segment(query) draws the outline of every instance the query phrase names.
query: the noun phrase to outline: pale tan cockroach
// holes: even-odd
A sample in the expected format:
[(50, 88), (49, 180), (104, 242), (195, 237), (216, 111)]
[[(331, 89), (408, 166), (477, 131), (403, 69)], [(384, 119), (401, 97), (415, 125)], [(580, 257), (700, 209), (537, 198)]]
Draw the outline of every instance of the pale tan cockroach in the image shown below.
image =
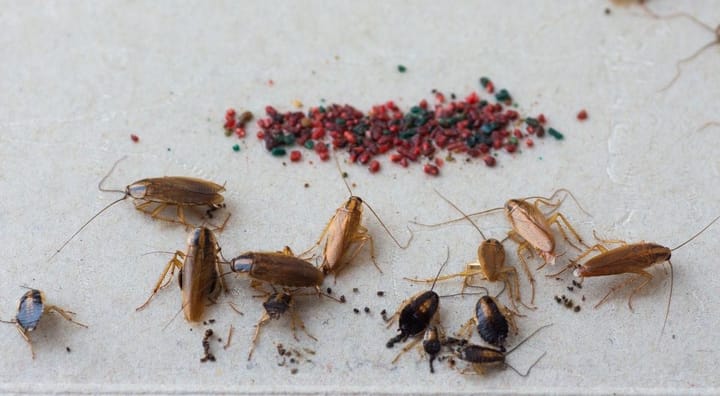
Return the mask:
[[(98, 184), (98, 190), (105, 192), (118, 192), (124, 194), (123, 197), (107, 205), (88, 220), (57, 249), (50, 259), (56, 255), (93, 220), (115, 204), (128, 198), (132, 198), (136, 209), (149, 214), (155, 219), (183, 224), (188, 227), (192, 226), (185, 218), (183, 207), (193, 208), (206, 206), (208, 208), (205, 213), (208, 217), (212, 217), (212, 212), (225, 207), (224, 198), (221, 193), (225, 190), (224, 186), (202, 179), (189, 177), (171, 176), (143, 179), (126, 186), (125, 190), (105, 189), (101, 186), (114, 170), (118, 163), (127, 157), (123, 157), (115, 163), (109, 172)], [(176, 207), (177, 219), (161, 216), (162, 211), (172, 206)], [(222, 227), (213, 227), (217, 231), (222, 231)], [(224, 223), (230, 218), (229, 213)]]
[[(553, 202), (559, 192), (564, 192), (573, 199), (581, 210), (589, 215), (578, 202), (570, 191), (566, 189), (558, 189), (549, 197), (532, 196), (520, 199), (512, 199), (507, 201), (504, 207), (490, 209), (466, 215), (461, 218), (435, 224), (426, 224), (416, 223), (420, 225), (434, 227), (464, 220), (469, 217), (488, 213), (500, 210), (504, 210), (506, 217), (511, 224), (512, 230), (508, 233), (508, 237), (518, 243), (517, 254), (521, 262), (524, 271), (531, 284), (532, 296), (530, 305), (534, 305), (535, 291), (535, 281), (523, 253), (527, 251), (531, 253), (535, 250), (545, 261), (538, 269), (549, 263), (554, 264), (555, 260), (559, 255), (555, 252), (556, 244), (555, 239), (550, 227), (555, 224), (565, 241), (578, 250), (582, 250), (571, 242), (564, 229), (563, 223), (581, 245), (586, 246), (582, 239), (562, 213), (558, 212), (557, 209), (563, 201)], [(540, 203), (551, 208), (551, 214), (544, 214), (540, 208)], [(535, 199), (533, 203), (528, 201)]]
[(375, 251), (373, 238), (362, 224), (363, 204), (371, 211), (381, 225), (398, 247), (405, 250), (409, 245), (413, 237), (412, 232), (408, 241), (403, 245), (397, 240), (370, 205), (359, 197), (354, 195), (344, 176), (336, 156), (335, 158), (336, 164), (350, 196), (343, 206), (339, 207), (322, 232), (316, 243), (300, 255), (302, 257), (316, 247), (324, 243), (322, 263), (320, 267), (325, 275), (332, 273), (336, 276), (348, 266), (366, 243), (370, 242), (370, 251), (371, 259), (378, 271), (382, 272), (375, 259)]
[[(438, 195), (467, 219), (480, 234), (483, 240), (478, 247), (477, 252), (477, 261), (466, 264), (465, 270), (459, 273), (441, 276), (437, 280), (441, 281), (458, 277), (463, 277), (463, 285), (461, 291), (464, 292), (467, 287), (471, 285), (474, 277), (479, 276), (490, 282), (502, 281), (508, 289), (513, 307), (517, 309), (516, 301), (528, 308), (533, 309), (522, 302), (519, 284), (519, 278), (517, 270), (513, 267), (505, 265), (505, 251), (501, 241), (493, 238), (488, 239), (480, 228), (455, 204), (440, 193), (439, 191), (435, 190)], [(404, 278), (414, 282), (433, 282), (435, 279), (416, 279)]]
[(175, 269), (179, 269), (178, 279), (182, 297), (182, 309), (186, 320), (190, 322), (197, 322), (202, 320), (208, 301), (213, 302), (220, 292), (225, 289), (220, 268), (221, 259), (220, 254), (220, 248), (212, 231), (205, 227), (198, 227), (189, 233), (187, 240), (187, 252), (177, 251), (165, 267), (149, 298), (140, 306), (136, 310), (144, 309), (161, 288), (168, 285), (173, 276)]
[[(632, 312), (632, 299), (634, 295), (651, 281), (654, 277), (645, 270), (656, 264), (667, 262), (670, 268), (670, 291), (661, 335), (663, 333), (669, 312), (672, 295), (673, 283), (673, 268), (670, 260), (672, 252), (682, 247), (697, 237), (715, 223), (720, 217), (719, 215), (700, 231), (684, 242), (674, 248), (668, 248), (653, 242), (642, 242), (630, 243), (620, 240), (603, 240), (594, 235), (601, 243), (617, 243), (622, 245), (616, 248), (610, 249), (601, 244), (595, 244), (572, 261), (568, 267), (575, 266), (574, 275), (581, 278), (634, 273), (646, 280), (633, 290), (628, 299), (628, 307)], [(596, 304), (595, 308), (599, 307), (613, 293), (638, 279), (638, 277), (632, 277), (611, 288), (609, 292)], [(592, 257), (582, 264), (576, 264), (594, 251), (598, 251), (598, 255)]]
[(16, 316), (13, 320), (8, 321), (0, 320), (0, 322), (14, 324), (22, 337), (29, 345), (33, 359), (35, 358), (35, 354), (32, 342), (29, 333), (36, 329), (43, 314), (51, 312), (56, 312), (66, 320), (79, 326), (86, 328), (89, 326), (73, 320), (74, 311), (72, 312), (57, 306), (48, 304), (45, 295), (42, 291), (34, 289), (29, 289), (21, 298), (18, 304)]

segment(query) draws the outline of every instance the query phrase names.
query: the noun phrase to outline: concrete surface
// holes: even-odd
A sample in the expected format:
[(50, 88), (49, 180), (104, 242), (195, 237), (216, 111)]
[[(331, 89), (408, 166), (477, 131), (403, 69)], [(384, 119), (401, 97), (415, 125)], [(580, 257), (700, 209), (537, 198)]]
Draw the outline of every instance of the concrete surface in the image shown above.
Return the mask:
[[(238, 154), (230, 148), (238, 140), (223, 136), (222, 119), (227, 106), (260, 114), (267, 103), (288, 110), (295, 98), (307, 104), (342, 102), (363, 108), (392, 98), (406, 109), (435, 89), (464, 95), (477, 88), (477, 78), (485, 75), (512, 92), (524, 114), (544, 113), (567, 138), (561, 143), (547, 139), (519, 156), (501, 155), (498, 169), (461, 162), (447, 164), (438, 179), (384, 162), (382, 171), (373, 177), (361, 167), (347, 167), (356, 190), (402, 239), (407, 220), (438, 221), (456, 216), (431, 190), (436, 187), (468, 211), (500, 206), (507, 198), (549, 194), (558, 187), (570, 188), (593, 216), (588, 218), (569, 200), (561, 209), (587, 239), (596, 230), (607, 237), (677, 246), (719, 213), (719, 127), (697, 130), (705, 121), (717, 120), (719, 51), (716, 46), (683, 67), (683, 75), (669, 90), (658, 92), (675, 74), (675, 62), (713, 39), (712, 34), (684, 18), (654, 20), (637, 7), (617, 8), (604, 1), (419, 2), (2, 2), (0, 9), (0, 222), (4, 261), (0, 269), (0, 318), (9, 319), (25, 285), (44, 290), (52, 303), (71, 309), (89, 329), (78, 328), (54, 315), (44, 317), (33, 337), (38, 358), (32, 361), (26, 344), (10, 325), (1, 326), (0, 392), (150, 393), (486, 393), (718, 393), (718, 327), (717, 226), (672, 255), (675, 271), (674, 295), (665, 334), (660, 335), (669, 288), (667, 272), (658, 266), (652, 283), (636, 297), (634, 314), (627, 307), (627, 289), (596, 310), (592, 307), (618, 279), (587, 279), (581, 291), (568, 292), (569, 274), (560, 281), (543, 277), (553, 269), (538, 270), (537, 310), (518, 320), (521, 332), (510, 345), (543, 324), (555, 323), (508, 357), (509, 363), (524, 371), (544, 350), (547, 354), (525, 379), (508, 370), (491, 370), (484, 376), (464, 375), (442, 363), (431, 376), (426, 361), (414, 350), (391, 365), (395, 351), (384, 348), (394, 331), (384, 327), (378, 312), (394, 310), (404, 298), (423, 289), (401, 279), (405, 276), (432, 276), (450, 248), (449, 272), (457, 272), (474, 256), (479, 236), (467, 224), (418, 232), (409, 250), (398, 250), (368, 213), (365, 221), (375, 241), (382, 275), (370, 263), (367, 253), (330, 287), (348, 298), (345, 305), (309, 297), (299, 298), (297, 309), (317, 343), (300, 332), (294, 341), (288, 317), (266, 325), (252, 361), (245, 357), (262, 306), (244, 279), (232, 279), (230, 297), (245, 314), (240, 317), (224, 303), (208, 308), (211, 326), (190, 325), (177, 315), (181, 299), (174, 281), (144, 311), (134, 312), (148, 295), (169, 255), (146, 252), (184, 250), (185, 229), (151, 219), (123, 201), (94, 221), (51, 262), (47, 258), (79, 225), (117, 196), (95, 188), (116, 159), (127, 155), (107, 184), (120, 188), (139, 178), (182, 174), (226, 182), (230, 223), (219, 239), (226, 257), (248, 250), (305, 249), (348, 195), (332, 162), (282, 166), (282, 160), (268, 155), (251, 132)], [(712, 26), (720, 20), (720, 8), (715, 1), (676, 2), (661, 0), (649, 2), (659, 14), (686, 10)], [(470, 317), (474, 298), (442, 300), (442, 321), (451, 333)], [(200, 364), (202, 332), (209, 326), (224, 340), (230, 324), (235, 326), (232, 346), (225, 351), (217, 341), (211, 343), (218, 362)], [(503, 237), (508, 225), (500, 214), (478, 221), (491, 236)], [(304, 352), (302, 363), (281, 365), (277, 344)], [(552, 296), (587, 297), (578, 314), (557, 305)], [(438, 284), (440, 294), (458, 291), (457, 282)], [(579, 109), (587, 108), (590, 119), (582, 124), (574, 118)], [(563, 243), (560, 264), (577, 253)], [(508, 242), (510, 264), (519, 261)], [(408, 73), (397, 73), (396, 64), (406, 64)], [(138, 145), (129, 140), (131, 132), (141, 136)], [(372, 313), (352, 313), (367, 306)]]

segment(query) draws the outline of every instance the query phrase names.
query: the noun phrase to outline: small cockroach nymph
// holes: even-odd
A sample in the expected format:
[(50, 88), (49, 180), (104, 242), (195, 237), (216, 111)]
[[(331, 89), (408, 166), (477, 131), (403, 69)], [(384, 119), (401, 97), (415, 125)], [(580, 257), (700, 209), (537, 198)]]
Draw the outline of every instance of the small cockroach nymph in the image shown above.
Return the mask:
[(222, 260), (220, 256), (220, 248), (213, 232), (205, 227), (198, 227), (189, 233), (187, 240), (187, 252), (177, 251), (165, 267), (150, 296), (137, 310), (143, 310), (160, 289), (170, 281), (176, 269), (179, 269), (178, 281), (181, 289), (182, 299), (182, 308), (186, 320), (190, 322), (197, 322), (202, 320), (208, 302), (213, 302), (224, 288), (220, 266)]
[[(440, 297), (437, 293), (433, 291), (435, 283), (433, 283), (431, 289), (427, 291), (420, 292), (410, 298), (401, 304), (397, 311), (388, 319), (388, 326), (389, 328), (397, 317), (398, 321), (398, 330), (399, 334), (389, 340), (386, 344), (387, 348), (392, 348), (398, 342), (404, 342), (410, 337), (415, 337), (415, 340), (410, 343), (399, 352), (391, 363), (396, 363), (402, 354), (413, 348), (417, 343), (421, 341), (420, 335), (424, 333), (429, 326), (433, 326), (437, 323)], [(446, 259), (438, 271), (436, 278), (439, 276), (442, 270), (449, 260), (449, 248)]]
[(487, 343), (496, 347), (501, 351), (505, 351), (504, 345), (510, 330), (517, 334), (518, 330), (514, 318), (518, 313), (511, 310), (501, 304), (493, 297), (485, 295), (479, 298), (476, 304), (473, 317), (462, 327), (460, 333), (468, 339), (474, 325), (477, 330), (479, 335)]
[(378, 271), (382, 272), (375, 259), (375, 251), (373, 238), (362, 223), (363, 204), (370, 210), (396, 245), (402, 249), (406, 249), (409, 245), (413, 238), (412, 231), (409, 240), (402, 245), (390, 231), (370, 205), (359, 197), (354, 195), (343, 175), (336, 156), (335, 158), (337, 167), (343, 177), (342, 179), (351, 196), (335, 213), (326, 226), (315, 244), (299, 256), (303, 257), (319, 245), (323, 244), (321, 269), (325, 275), (332, 274), (337, 277), (354, 259), (366, 243), (370, 243), (370, 251), (371, 259)]
[[(484, 214), (503, 209), (512, 229), (508, 234), (509, 238), (518, 243), (517, 254), (523, 269), (531, 285), (532, 295), (530, 305), (534, 305), (535, 291), (535, 281), (524, 255), (525, 251), (538, 253), (545, 261), (538, 269), (548, 264), (554, 264), (556, 259), (561, 255), (556, 252), (556, 242), (551, 228), (552, 224), (556, 226), (566, 242), (578, 250), (582, 250), (572, 243), (567, 235), (565, 228), (571, 233), (580, 244), (586, 247), (582, 239), (562, 213), (557, 211), (563, 200), (555, 202), (556, 195), (563, 191), (574, 200), (582, 211), (589, 215), (580, 205), (571, 192), (565, 189), (558, 189), (549, 198), (537, 196), (508, 200), (503, 207), (490, 209), (466, 215), (461, 218), (451, 220), (436, 224), (417, 224), (433, 227), (465, 220), (468, 217)], [(540, 208), (540, 204), (551, 208), (551, 214), (544, 213)]]
[[(437, 279), (441, 281), (458, 277), (463, 277), (463, 282), (462, 291), (473, 285), (472, 281), (474, 277), (479, 276), (483, 279), (493, 282), (502, 281), (508, 289), (513, 307), (517, 310), (517, 303), (519, 303), (527, 308), (533, 309), (522, 302), (520, 290), (518, 273), (515, 268), (505, 264), (505, 251), (501, 241), (493, 238), (488, 239), (480, 228), (457, 206), (438, 191), (434, 190), (439, 196), (459, 212), (473, 225), (480, 234), (483, 240), (478, 247), (477, 252), (477, 261), (466, 264), (465, 270), (459, 273), (441, 276)], [(404, 278), (409, 281), (432, 282), (434, 279), (412, 279)]]
[[(528, 376), (533, 367), (546, 355), (546, 351), (531, 365), (525, 373), (522, 373), (512, 366), (506, 363), (505, 358), (541, 330), (552, 325), (552, 323), (539, 328), (507, 352), (466, 342), (460, 342), (455, 351), (455, 356), (459, 359), (470, 363), (470, 367), (475, 374), (483, 375), (486, 367), (499, 365), (509, 367), (519, 375), (523, 377)], [(468, 372), (466, 367), (462, 372), (464, 374)]]
[(78, 322), (73, 319), (74, 312), (47, 303), (45, 295), (42, 291), (34, 289), (30, 289), (19, 300), (16, 317), (12, 320), (8, 321), (0, 320), (0, 322), (14, 324), (22, 337), (29, 345), (33, 360), (35, 357), (35, 353), (29, 332), (35, 331), (44, 313), (55, 312), (68, 321), (82, 327), (87, 328), (85, 324)]
[[(216, 183), (198, 178), (175, 176), (142, 179), (130, 184), (123, 190), (106, 189), (101, 186), (124, 157), (114, 164), (110, 171), (98, 184), (98, 190), (105, 192), (118, 192), (124, 194), (122, 198), (116, 200), (107, 205), (88, 220), (60, 246), (50, 258), (51, 259), (56, 255), (93, 220), (105, 211), (119, 202), (131, 198), (136, 209), (145, 213), (150, 214), (152, 218), (165, 221), (179, 223), (188, 227), (193, 226), (185, 219), (184, 208), (208, 207), (205, 213), (208, 217), (212, 217), (212, 212), (225, 207), (224, 198), (222, 194), (225, 190), (224, 186)], [(162, 216), (162, 212), (169, 207), (175, 207), (177, 219)], [(222, 226), (213, 228), (217, 231), (221, 231), (231, 215), (228, 215)]]
[[(645, 279), (641, 284), (632, 291), (628, 299), (628, 307), (632, 312), (632, 300), (635, 294), (647, 285), (654, 277), (645, 270), (656, 264), (667, 262), (670, 269), (670, 290), (661, 334), (663, 333), (668, 317), (672, 297), (673, 279), (673, 268), (670, 260), (672, 252), (682, 247), (700, 235), (717, 221), (720, 217), (719, 215), (701, 230), (684, 242), (674, 248), (665, 247), (656, 243), (646, 242), (628, 243), (621, 240), (604, 240), (595, 235), (596, 239), (605, 244), (614, 243), (620, 244), (618, 248), (609, 249), (602, 244), (595, 244), (572, 261), (568, 267), (575, 266), (574, 275), (582, 278), (636, 273), (639, 277), (631, 277), (612, 288), (595, 306), (596, 308), (606, 301), (610, 295), (635, 281), (640, 277)], [(595, 250), (599, 253), (581, 264), (577, 264)]]

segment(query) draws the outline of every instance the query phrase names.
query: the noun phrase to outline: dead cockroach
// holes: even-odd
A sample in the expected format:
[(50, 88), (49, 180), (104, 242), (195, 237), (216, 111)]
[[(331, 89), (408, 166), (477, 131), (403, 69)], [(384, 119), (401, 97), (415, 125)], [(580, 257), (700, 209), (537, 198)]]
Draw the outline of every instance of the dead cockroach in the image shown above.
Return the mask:
[[(395, 318), (398, 318), (398, 330), (399, 334), (389, 340), (386, 344), (387, 348), (392, 348), (398, 342), (404, 342), (410, 337), (416, 337), (416, 339), (402, 349), (392, 361), (393, 364), (397, 362), (401, 355), (414, 347), (421, 339), (417, 337), (425, 332), (428, 327), (436, 323), (439, 306), (440, 296), (433, 290), (436, 283), (434, 282), (430, 290), (417, 293), (409, 299), (402, 303), (396, 312), (389, 318), (387, 327), (391, 326)], [(449, 250), (448, 250), (446, 259), (437, 272), (436, 280), (449, 260)]]
[(286, 247), (282, 252), (250, 252), (244, 253), (234, 258), (230, 262), (231, 271), (241, 273), (247, 273), (249, 277), (255, 281), (264, 282), (273, 285), (292, 287), (315, 287), (320, 294), (320, 287), (324, 280), (325, 274), (307, 261), (294, 256), (289, 247)]
[(265, 311), (255, 326), (255, 332), (251, 342), (251, 346), (248, 355), (248, 360), (250, 360), (254, 351), (260, 333), (261, 327), (272, 319), (278, 319), (286, 312), (290, 311), (291, 317), (291, 326), (294, 338), (297, 342), (298, 338), (296, 332), (296, 323), (305, 334), (310, 338), (317, 341), (317, 338), (312, 335), (307, 331), (303, 322), (298, 316), (294, 308), (294, 297), (300, 289), (292, 289), (284, 288), (283, 291), (278, 292), (272, 284), (273, 293), (266, 293), (267, 297), (263, 305)]
[(474, 316), (462, 327), (460, 332), (464, 338), (469, 338), (473, 325), (475, 326), (479, 334), (484, 341), (498, 348), (504, 352), (505, 350), (504, 344), (510, 329), (517, 335), (518, 330), (513, 316), (519, 316), (519, 314), (509, 309), (501, 304), (494, 298), (490, 296), (482, 296), (477, 302), (475, 307)]
[[(88, 220), (58, 248), (51, 258), (57, 254), (77, 235), (91, 222), (102, 213), (117, 203), (131, 197), (136, 209), (149, 214), (155, 219), (178, 223), (188, 226), (192, 226), (185, 219), (183, 208), (188, 207), (194, 208), (205, 206), (209, 208), (205, 212), (208, 217), (212, 217), (212, 211), (225, 207), (224, 198), (221, 193), (226, 190), (224, 186), (203, 179), (177, 176), (170, 176), (155, 178), (150, 178), (139, 180), (129, 185), (123, 190), (106, 189), (101, 186), (124, 157), (115, 163), (109, 172), (98, 184), (98, 190), (105, 192), (118, 192), (124, 194), (122, 198), (116, 200), (107, 205)], [(172, 206), (176, 207), (177, 219), (161, 216), (162, 211)], [(222, 226), (215, 228), (220, 231), (231, 215), (228, 216)]]
[(56, 312), (65, 319), (81, 327), (87, 328), (86, 325), (78, 322), (73, 319), (74, 312), (69, 311), (54, 305), (47, 304), (45, 295), (42, 291), (34, 289), (29, 289), (20, 299), (18, 304), (17, 313), (15, 319), (8, 321), (0, 320), (0, 322), (14, 324), (20, 334), (29, 345), (33, 359), (35, 358), (35, 354), (29, 333), (36, 329), (43, 314), (50, 312)]
[[(646, 242), (629, 243), (619, 240), (603, 240), (594, 235), (602, 243), (618, 243), (622, 245), (613, 249), (609, 249), (601, 244), (594, 245), (573, 260), (570, 265), (575, 266), (574, 275), (581, 278), (634, 273), (646, 280), (633, 290), (628, 299), (628, 307), (632, 312), (632, 299), (635, 294), (649, 283), (653, 277), (646, 269), (656, 264), (667, 262), (670, 268), (670, 291), (661, 335), (663, 333), (669, 312), (672, 295), (673, 281), (673, 268), (670, 260), (672, 252), (682, 247), (697, 237), (715, 223), (720, 217), (719, 215), (701, 230), (690, 238), (674, 248), (668, 248), (656, 243)], [(637, 277), (631, 277), (611, 289), (595, 306), (596, 308), (606, 301), (611, 294), (638, 279)], [(598, 255), (592, 257), (582, 264), (576, 264), (594, 251), (599, 251)]]
[(167, 263), (150, 296), (137, 310), (143, 310), (159, 290), (170, 282), (176, 268), (179, 269), (178, 279), (182, 294), (182, 308), (186, 320), (190, 322), (197, 322), (202, 319), (208, 300), (213, 301), (224, 288), (220, 267), (221, 259), (219, 255), (220, 249), (214, 234), (211, 230), (205, 227), (199, 227), (191, 231), (187, 239), (187, 252), (176, 251), (172, 259)]
[(408, 241), (403, 245), (397, 240), (370, 205), (359, 197), (354, 195), (341, 170), (336, 156), (335, 158), (336, 164), (350, 196), (343, 206), (337, 209), (335, 213), (325, 227), (316, 243), (300, 255), (302, 257), (316, 247), (323, 244), (323, 254), (321, 269), (325, 275), (332, 273), (336, 276), (350, 264), (363, 246), (369, 242), (371, 259), (376, 268), (382, 273), (375, 259), (374, 240), (362, 223), (363, 204), (371, 211), (381, 225), (398, 247), (405, 250), (409, 245), (413, 237), (412, 232)]
[[(532, 252), (531, 248), (543, 258), (544, 262), (538, 269), (549, 263), (553, 264), (559, 255), (555, 252), (556, 245), (554, 237), (550, 227), (555, 224), (565, 240), (578, 250), (582, 250), (570, 242), (563, 225), (570, 231), (580, 244), (586, 246), (581, 238), (562, 213), (556, 210), (563, 201), (553, 202), (559, 192), (564, 192), (574, 200), (583, 212), (589, 215), (580, 205), (571, 192), (565, 189), (558, 189), (549, 197), (541, 197), (537, 196), (508, 200), (503, 207), (490, 209), (479, 212), (469, 214), (460, 218), (436, 224), (417, 224), (434, 227), (464, 220), (468, 217), (484, 214), (503, 209), (507, 218), (511, 225), (512, 229), (508, 234), (509, 238), (518, 243), (517, 254), (521, 262), (524, 271), (531, 284), (532, 296), (530, 305), (534, 305), (535, 291), (535, 281), (523, 253), (525, 251)], [(540, 204), (550, 207), (552, 215), (547, 216), (540, 208)], [(529, 201), (534, 199), (533, 204)]]
[[(505, 285), (508, 289), (513, 307), (517, 309), (516, 301), (528, 308), (530, 308), (522, 302), (519, 286), (519, 282), (517, 270), (513, 267), (505, 265), (505, 251), (501, 241), (493, 238), (487, 239), (481, 229), (456, 205), (436, 190), (434, 190), (439, 196), (459, 212), (473, 225), (480, 234), (483, 240), (480, 244), (477, 250), (477, 261), (466, 264), (465, 270), (459, 273), (438, 277), (439, 281), (450, 279), (457, 277), (464, 277), (463, 282), (462, 291), (472, 284), (472, 279), (476, 276), (480, 276), (490, 282), (503, 281)], [(432, 282), (434, 279), (422, 279), (424, 280), (404, 278), (411, 281)]]
[[(505, 358), (541, 330), (552, 325), (549, 324), (539, 328), (510, 350), (506, 352), (505, 351), (473, 344), (463, 340), (455, 350), (456, 358), (470, 363), (474, 372), (481, 375), (484, 373), (484, 367), (491, 365), (501, 365), (509, 367), (519, 375), (523, 377), (527, 376), (535, 365), (545, 356), (545, 352), (531, 365), (525, 373), (521, 373), (512, 366), (506, 363)], [(462, 373), (467, 373), (464, 369)]]

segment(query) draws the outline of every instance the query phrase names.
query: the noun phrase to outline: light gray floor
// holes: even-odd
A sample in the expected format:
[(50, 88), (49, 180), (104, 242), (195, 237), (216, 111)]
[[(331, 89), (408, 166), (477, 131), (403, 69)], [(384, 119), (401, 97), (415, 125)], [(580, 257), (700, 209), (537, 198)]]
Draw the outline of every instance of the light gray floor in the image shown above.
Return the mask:
[[(230, 148), (238, 140), (222, 136), (223, 111), (230, 106), (260, 115), (266, 103), (287, 111), (295, 98), (308, 105), (338, 102), (365, 108), (391, 98), (405, 109), (436, 89), (464, 95), (478, 88), (477, 79), (485, 74), (514, 95), (523, 114), (543, 113), (567, 138), (561, 144), (549, 138), (517, 156), (501, 155), (496, 170), (477, 163), (449, 162), (438, 179), (425, 176), (419, 165), (407, 170), (384, 161), (381, 173), (371, 176), (364, 168), (347, 166), (357, 194), (370, 203), (394, 232), (404, 239), (407, 220), (438, 221), (456, 216), (432, 191), (436, 187), (468, 211), (500, 206), (507, 198), (549, 194), (558, 187), (570, 188), (593, 217), (584, 216), (569, 199), (561, 209), (587, 239), (595, 229), (607, 238), (654, 241), (672, 247), (687, 239), (720, 212), (718, 201), (720, 128), (697, 129), (708, 120), (719, 120), (718, 47), (683, 66), (684, 74), (669, 91), (657, 92), (674, 76), (675, 64), (714, 37), (685, 18), (654, 21), (637, 8), (615, 8), (606, 16), (604, 1), (426, 2), (125, 2), (3, 2), (0, 13), (0, 217), (3, 264), (0, 268), (0, 318), (9, 319), (24, 285), (44, 289), (50, 302), (73, 310), (88, 329), (79, 328), (51, 314), (33, 334), (37, 358), (31, 361), (27, 346), (11, 326), (0, 326), (0, 391), (151, 392), (468, 392), (718, 392), (718, 308), (717, 226), (673, 255), (675, 270), (674, 296), (665, 335), (660, 334), (670, 284), (663, 268), (652, 269), (655, 280), (635, 300), (635, 313), (628, 311), (626, 290), (598, 309), (591, 308), (618, 279), (587, 279), (581, 291), (568, 292), (569, 276), (560, 281), (543, 277), (553, 268), (538, 271), (537, 310), (518, 320), (521, 333), (511, 344), (545, 323), (555, 323), (507, 358), (522, 371), (545, 350), (547, 354), (527, 379), (509, 371), (491, 371), (482, 377), (463, 375), (441, 363), (431, 376), (425, 360), (414, 350), (392, 366), (394, 352), (384, 347), (394, 330), (386, 329), (379, 316), (422, 288), (402, 280), (404, 276), (432, 276), (450, 248), (449, 272), (457, 272), (474, 257), (479, 235), (467, 225), (419, 231), (409, 250), (398, 250), (368, 213), (364, 219), (375, 240), (381, 275), (363, 252), (354, 267), (329, 286), (349, 300), (345, 305), (311, 297), (299, 298), (298, 311), (317, 343), (301, 333), (295, 342), (286, 318), (266, 325), (252, 361), (245, 361), (250, 338), (262, 308), (245, 279), (232, 279), (232, 299), (245, 314), (241, 317), (223, 303), (208, 309), (213, 329), (224, 339), (230, 323), (236, 327), (232, 347), (225, 351), (214, 341), (215, 363), (199, 363), (203, 325), (191, 326), (176, 314), (181, 302), (175, 281), (143, 312), (133, 310), (146, 299), (168, 256), (146, 252), (184, 250), (185, 229), (149, 219), (123, 201), (96, 220), (53, 261), (47, 258), (81, 223), (117, 196), (97, 191), (96, 185), (118, 157), (129, 155), (107, 182), (120, 188), (137, 179), (167, 175), (196, 176), (227, 183), (226, 201), (233, 218), (219, 240), (227, 257), (249, 250), (276, 250), (287, 244), (299, 251), (310, 245), (347, 194), (333, 163), (320, 163), (308, 152), (301, 166), (268, 156), (251, 131), (238, 154)], [(685, 10), (713, 26), (720, 18), (717, 1), (675, 2), (660, 0), (649, 3), (659, 14)], [(442, 300), (442, 322), (451, 333), (469, 318), (475, 298)], [(276, 343), (305, 352), (301, 364), (279, 366)], [(507, 221), (499, 214), (481, 218), (480, 224), (491, 236), (504, 237)], [(580, 313), (575, 314), (554, 303), (556, 293), (586, 300)], [(577, 253), (562, 242), (560, 265)], [(438, 284), (439, 293), (457, 292), (457, 282)], [(574, 115), (587, 107), (590, 119), (580, 124)], [(513, 244), (507, 243), (509, 263), (518, 265)], [(397, 73), (396, 64), (407, 65), (407, 74)], [(130, 142), (131, 132), (140, 136), (140, 144)], [(372, 314), (353, 314), (367, 305)]]

